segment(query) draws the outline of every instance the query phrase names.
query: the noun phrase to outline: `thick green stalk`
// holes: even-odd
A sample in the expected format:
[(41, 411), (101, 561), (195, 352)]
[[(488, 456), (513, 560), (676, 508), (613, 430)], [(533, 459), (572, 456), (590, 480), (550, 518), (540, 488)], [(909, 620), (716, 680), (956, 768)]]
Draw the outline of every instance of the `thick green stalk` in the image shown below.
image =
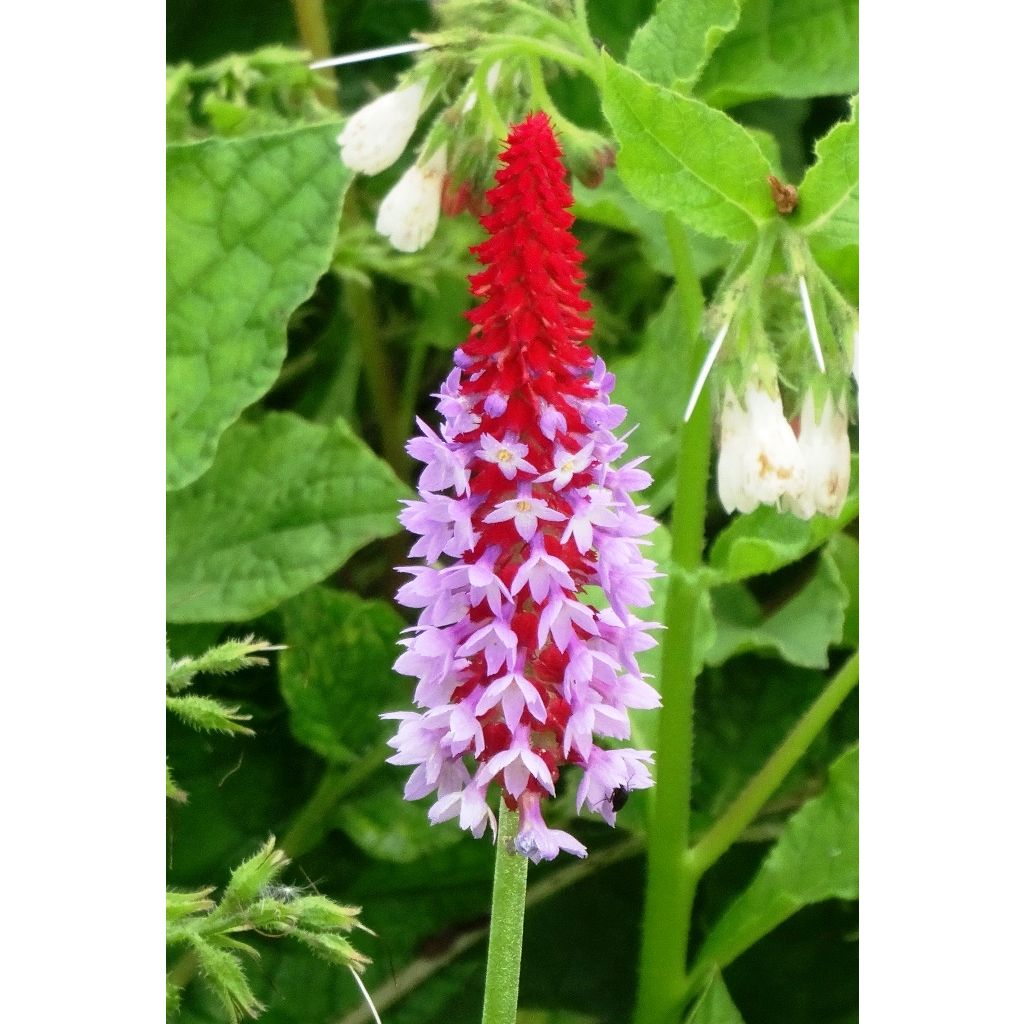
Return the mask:
[[(695, 653), (695, 622), (702, 589), (695, 577), (703, 551), (707, 485), (710, 460), (710, 405), (706, 390), (699, 400), (688, 423), (680, 424), (675, 501), (672, 513), (672, 550), (662, 649), (661, 688), (662, 700), (656, 757), (657, 777), (649, 841), (647, 880), (635, 1024), (664, 1024), (679, 1002), (686, 987), (685, 967), (690, 917), (697, 879), (688, 858), (693, 730), (693, 699), (698, 668)], [(686, 370), (679, 380), (680, 413), (704, 353), (699, 341), (703, 298), (682, 227), (673, 215), (666, 216), (666, 229), (675, 267), (682, 363)]]
[[(300, 37), (303, 44), (316, 61), (332, 56), (332, 52), (329, 26), (324, 7), (324, 0), (291, 0)], [(318, 73), (336, 89), (337, 84), (333, 68), (323, 69)], [(332, 106), (338, 107), (337, 97), (333, 90), (326, 101)]]
[(482, 1024), (515, 1024), (516, 1019), (527, 879), (528, 859), (514, 852), (512, 845), (518, 832), (519, 814), (506, 809), (503, 801), (500, 807), (489, 938)]
[(691, 853), (693, 868), (698, 876), (706, 872), (737, 839), (756, 816), (858, 682), (859, 674), (859, 656), (856, 652), (847, 661), (767, 761), (717, 821), (694, 847)]

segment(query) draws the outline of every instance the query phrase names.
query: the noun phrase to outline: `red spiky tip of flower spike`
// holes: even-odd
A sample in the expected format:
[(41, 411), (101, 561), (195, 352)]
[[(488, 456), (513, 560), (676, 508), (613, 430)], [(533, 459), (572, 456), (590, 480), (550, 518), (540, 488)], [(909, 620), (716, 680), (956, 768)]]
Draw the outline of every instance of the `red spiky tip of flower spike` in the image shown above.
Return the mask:
[[(650, 751), (601, 748), (593, 737), (629, 738), (628, 708), (654, 708), (660, 699), (643, 679), (635, 655), (655, 643), (646, 631), (656, 625), (635, 619), (626, 605), (651, 605), (650, 584), (657, 568), (639, 553), (639, 539), (656, 525), (629, 496), (651, 483), (637, 461), (615, 467), (627, 445), (612, 433), (627, 413), (608, 399), (615, 380), (585, 344), (592, 326), (582, 292), (582, 254), (570, 232), (572, 194), (547, 115), (533, 114), (511, 131), (482, 224), (492, 237), (472, 249), (485, 268), (468, 279), (481, 304), (466, 315), (472, 324), (468, 339), (455, 354), (456, 367), (438, 394), (443, 423), (440, 437), (424, 424), (407, 450), (426, 465), (419, 480), (420, 501), (408, 502), (399, 519), (419, 537), (410, 554), (425, 557), (428, 565), (403, 569), (414, 576), (397, 594), (401, 604), (423, 609), (395, 669), (418, 679), (414, 700), (423, 711), (386, 715), (401, 720), (391, 763), (416, 766), (405, 791), (409, 800), (437, 792), (429, 817), (434, 823), (458, 816), (461, 826), (479, 835), (495, 820), (486, 795), (494, 781), (508, 806), (521, 812), (517, 849), (534, 860), (551, 859), (560, 849), (582, 857), (586, 851), (570, 834), (546, 827), (540, 809), (567, 764), (583, 768), (576, 799), (613, 823), (625, 791), (650, 786)], [(603, 588), (610, 606), (599, 610), (585, 594), (585, 588)]]

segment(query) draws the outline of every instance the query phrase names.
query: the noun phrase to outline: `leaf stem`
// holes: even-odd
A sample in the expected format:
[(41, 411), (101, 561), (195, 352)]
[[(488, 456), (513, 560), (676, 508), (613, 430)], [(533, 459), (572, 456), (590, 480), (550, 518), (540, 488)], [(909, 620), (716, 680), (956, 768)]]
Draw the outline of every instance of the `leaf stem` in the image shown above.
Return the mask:
[(701, 877), (730, 847), (748, 826), (856, 685), (859, 678), (859, 653), (854, 653), (837, 673), (767, 761), (710, 829), (691, 850), (692, 869)]
[(482, 1024), (515, 1024), (516, 1019), (527, 879), (528, 859), (512, 851), (512, 844), (518, 831), (519, 814), (508, 810), (502, 801), (500, 808), (490, 926)]
[[(635, 1024), (665, 1024), (686, 988), (685, 967), (690, 918), (697, 879), (688, 858), (692, 758), (694, 689), (698, 667), (695, 652), (695, 621), (703, 587), (698, 574), (704, 542), (707, 484), (710, 461), (710, 403), (706, 390), (698, 401), (688, 423), (680, 424), (675, 500), (672, 513), (671, 567), (662, 650), (661, 685), (662, 700), (656, 757), (657, 773), (648, 855), (648, 867)], [(702, 354), (699, 342), (703, 296), (682, 225), (671, 213), (664, 222), (674, 264), (679, 312), (680, 347), (687, 372), (678, 393), (685, 397), (698, 372)]]

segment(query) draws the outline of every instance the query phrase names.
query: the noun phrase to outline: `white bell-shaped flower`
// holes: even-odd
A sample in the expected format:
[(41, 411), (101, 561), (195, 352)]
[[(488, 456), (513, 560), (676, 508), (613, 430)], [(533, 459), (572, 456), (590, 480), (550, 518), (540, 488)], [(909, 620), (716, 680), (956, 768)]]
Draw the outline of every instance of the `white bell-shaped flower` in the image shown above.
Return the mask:
[(446, 170), (446, 148), (443, 144), (424, 165), (415, 164), (407, 170), (381, 203), (376, 222), (376, 230), (391, 241), (395, 249), (409, 253), (421, 250), (434, 234), (439, 220), (442, 185)]
[(834, 517), (838, 515), (848, 495), (851, 467), (851, 456), (845, 407), (834, 403), (831, 394), (827, 395), (823, 406), (820, 420), (816, 418), (814, 397), (809, 391), (804, 400), (801, 411), (799, 445), (806, 468), (805, 486), (802, 491), (785, 497), (784, 506), (799, 518), (807, 519), (817, 512)]
[(350, 117), (337, 139), (341, 152), (341, 160), (354, 171), (370, 175), (376, 174), (391, 166), (400, 157), (415, 129), (425, 91), (425, 83), (417, 82), (403, 88), (387, 93), (358, 110)]
[(721, 422), (718, 480), (719, 495), (726, 511), (752, 512), (759, 504), (776, 505), (784, 495), (801, 493), (805, 486), (806, 474), (803, 456), (796, 438), (785, 417), (780, 399), (771, 395), (754, 382), (749, 382), (744, 393), (745, 408), (741, 406), (730, 386), (726, 386)]

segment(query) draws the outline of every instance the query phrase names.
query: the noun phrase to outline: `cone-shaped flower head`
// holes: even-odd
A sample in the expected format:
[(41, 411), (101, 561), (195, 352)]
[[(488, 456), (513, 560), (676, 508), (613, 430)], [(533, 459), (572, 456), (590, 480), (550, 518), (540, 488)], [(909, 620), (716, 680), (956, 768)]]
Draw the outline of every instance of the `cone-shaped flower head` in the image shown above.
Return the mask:
[[(585, 849), (568, 833), (546, 827), (541, 810), (566, 766), (579, 766), (577, 808), (586, 806), (612, 823), (625, 791), (651, 786), (650, 751), (600, 748), (594, 737), (629, 739), (628, 709), (657, 707), (659, 696), (644, 680), (635, 656), (654, 645), (648, 624), (631, 615), (628, 605), (649, 606), (655, 566), (638, 547), (656, 523), (630, 497), (651, 483), (640, 458), (619, 466), (627, 445), (613, 433), (627, 413), (608, 398), (615, 380), (585, 344), (592, 326), (582, 297), (582, 255), (571, 232), (571, 193), (547, 116), (537, 113), (512, 129), (482, 223), (492, 237), (473, 249), (485, 269), (470, 277), (471, 292), (483, 301), (467, 315), (473, 325), (439, 394), (440, 432), (421, 423), (422, 435), (408, 443), (409, 454), (426, 464), (419, 481), (420, 500), (408, 502), (400, 521), (419, 538), (410, 552), (429, 564), (404, 569), (413, 577), (398, 591), (399, 602), (422, 610), (395, 668), (417, 679), (414, 700), (420, 711), (391, 714), (400, 721), (391, 763), (415, 766), (405, 790), (409, 800), (437, 794), (428, 816), (433, 823), (453, 818), (479, 837), (495, 819), (488, 794), (493, 783), (509, 807), (521, 811), (518, 851), (536, 861), (552, 858), (561, 850), (583, 857)], [(593, 605), (593, 588), (603, 588), (609, 607)]]

